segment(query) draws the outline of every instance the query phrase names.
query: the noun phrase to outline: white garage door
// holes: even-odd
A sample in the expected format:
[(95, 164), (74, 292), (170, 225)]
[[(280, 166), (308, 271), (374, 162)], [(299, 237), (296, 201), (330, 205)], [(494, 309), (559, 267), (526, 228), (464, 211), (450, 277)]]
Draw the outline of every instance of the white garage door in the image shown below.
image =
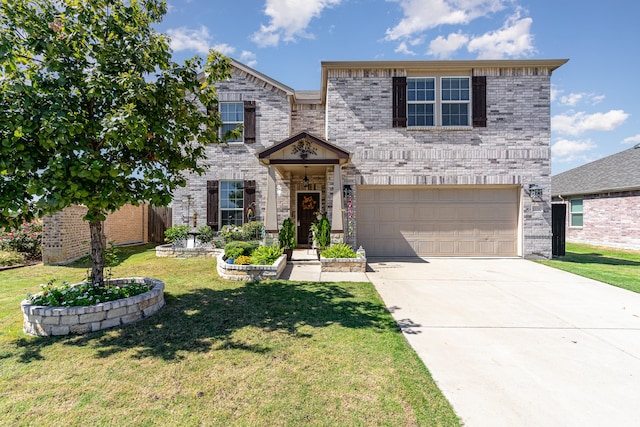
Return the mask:
[(518, 232), (519, 190), (517, 186), (502, 187), (445, 187), (437, 188), (415, 187), (357, 187), (357, 243), (363, 246), (369, 256), (517, 256)]

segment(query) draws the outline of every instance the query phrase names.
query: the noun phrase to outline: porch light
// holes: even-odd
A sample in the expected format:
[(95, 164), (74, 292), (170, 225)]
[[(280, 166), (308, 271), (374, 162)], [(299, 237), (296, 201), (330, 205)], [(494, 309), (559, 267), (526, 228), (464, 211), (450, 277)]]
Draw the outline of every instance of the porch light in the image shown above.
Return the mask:
[(540, 186), (536, 184), (529, 184), (528, 191), (529, 195), (531, 199), (537, 199), (542, 198), (543, 192), (543, 187)]
[(307, 166), (304, 166), (305, 174), (303, 180), (303, 186), (304, 188), (308, 188), (309, 186), (309, 180), (307, 176), (307, 171), (306, 173)]

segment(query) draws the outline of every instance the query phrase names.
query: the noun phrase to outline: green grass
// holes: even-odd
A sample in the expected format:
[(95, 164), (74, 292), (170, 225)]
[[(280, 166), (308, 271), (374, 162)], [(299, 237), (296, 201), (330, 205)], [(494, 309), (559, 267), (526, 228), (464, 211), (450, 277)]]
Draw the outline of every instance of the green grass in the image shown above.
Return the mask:
[(635, 251), (573, 243), (566, 243), (566, 256), (552, 260), (539, 261), (543, 264), (606, 283), (635, 292), (640, 293), (640, 251)]
[(322, 283), (273, 281), (247, 284), (220, 280), (215, 272), (215, 261), (208, 259), (158, 259), (150, 246), (124, 250), (125, 260), (114, 269), (113, 276), (151, 276), (165, 281), (166, 307), (156, 315), (125, 327), (78, 336), (42, 338), (23, 335), (19, 304), (27, 292), (37, 292), (39, 284), (56, 277), (74, 283), (84, 278), (88, 265), (78, 264), (66, 267), (35, 266), (0, 272), (0, 425), (93, 425), (126, 426), (176, 425), (185, 426), (218, 425), (262, 426), (460, 425), (457, 418), (422, 363), (404, 339), (371, 283)]

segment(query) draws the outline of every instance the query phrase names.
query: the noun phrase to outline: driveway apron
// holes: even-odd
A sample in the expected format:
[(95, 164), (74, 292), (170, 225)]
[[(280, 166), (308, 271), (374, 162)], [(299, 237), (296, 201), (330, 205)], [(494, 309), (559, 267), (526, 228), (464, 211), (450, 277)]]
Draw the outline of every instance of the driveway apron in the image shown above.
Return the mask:
[(640, 294), (628, 291), (522, 259), (416, 259), (406, 260), (370, 259), (368, 276), (397, 321), (406, 337), (423, 361), (460, 418), (468, 426), (640, 426)]

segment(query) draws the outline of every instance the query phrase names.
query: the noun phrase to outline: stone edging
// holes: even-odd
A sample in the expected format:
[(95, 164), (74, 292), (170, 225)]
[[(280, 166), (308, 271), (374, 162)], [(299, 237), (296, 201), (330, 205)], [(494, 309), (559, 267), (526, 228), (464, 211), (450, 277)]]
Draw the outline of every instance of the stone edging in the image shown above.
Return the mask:
[(166, 244), (164, 245), (160, 245), (155, 248), (157, 258), (158, 257), (164, 257), (187, 258), (195, 257), (210, 258), (215, 257), (224, 252), (224, 249), (212, 248), (175, 248), (170, 244)]
[(139, 278), (122, 278), (110, 280), (110, 284), (144, 283), (154, 287), (148, 291), (132, 297), (98, 304), (90, 306), (62, 307), (54, 307), (34, 305), (27, 300), (20, 302), (24, 317), (23, 331), (27, 334), (41, 336), (80, 334), (97, 331), (131, 323), (147, 317), (157, 312), (165, 305), (164, 294), (164, 283), (157, 279), (137, 277)]
[(243, 265), (227, 264), (223, 258), (224, 254), (220, 254), (217, 258), (217, 271), (220, 277), (225, 279), (237, 281), (258, 281), (268, 279), (278, 279), (286, 267), (287, 260), (284, 254), (277, 259), (273, 265)]
[(348, 258), (325, 258), (320, 256), (321, 272), (366, 272), (366, 257)]

